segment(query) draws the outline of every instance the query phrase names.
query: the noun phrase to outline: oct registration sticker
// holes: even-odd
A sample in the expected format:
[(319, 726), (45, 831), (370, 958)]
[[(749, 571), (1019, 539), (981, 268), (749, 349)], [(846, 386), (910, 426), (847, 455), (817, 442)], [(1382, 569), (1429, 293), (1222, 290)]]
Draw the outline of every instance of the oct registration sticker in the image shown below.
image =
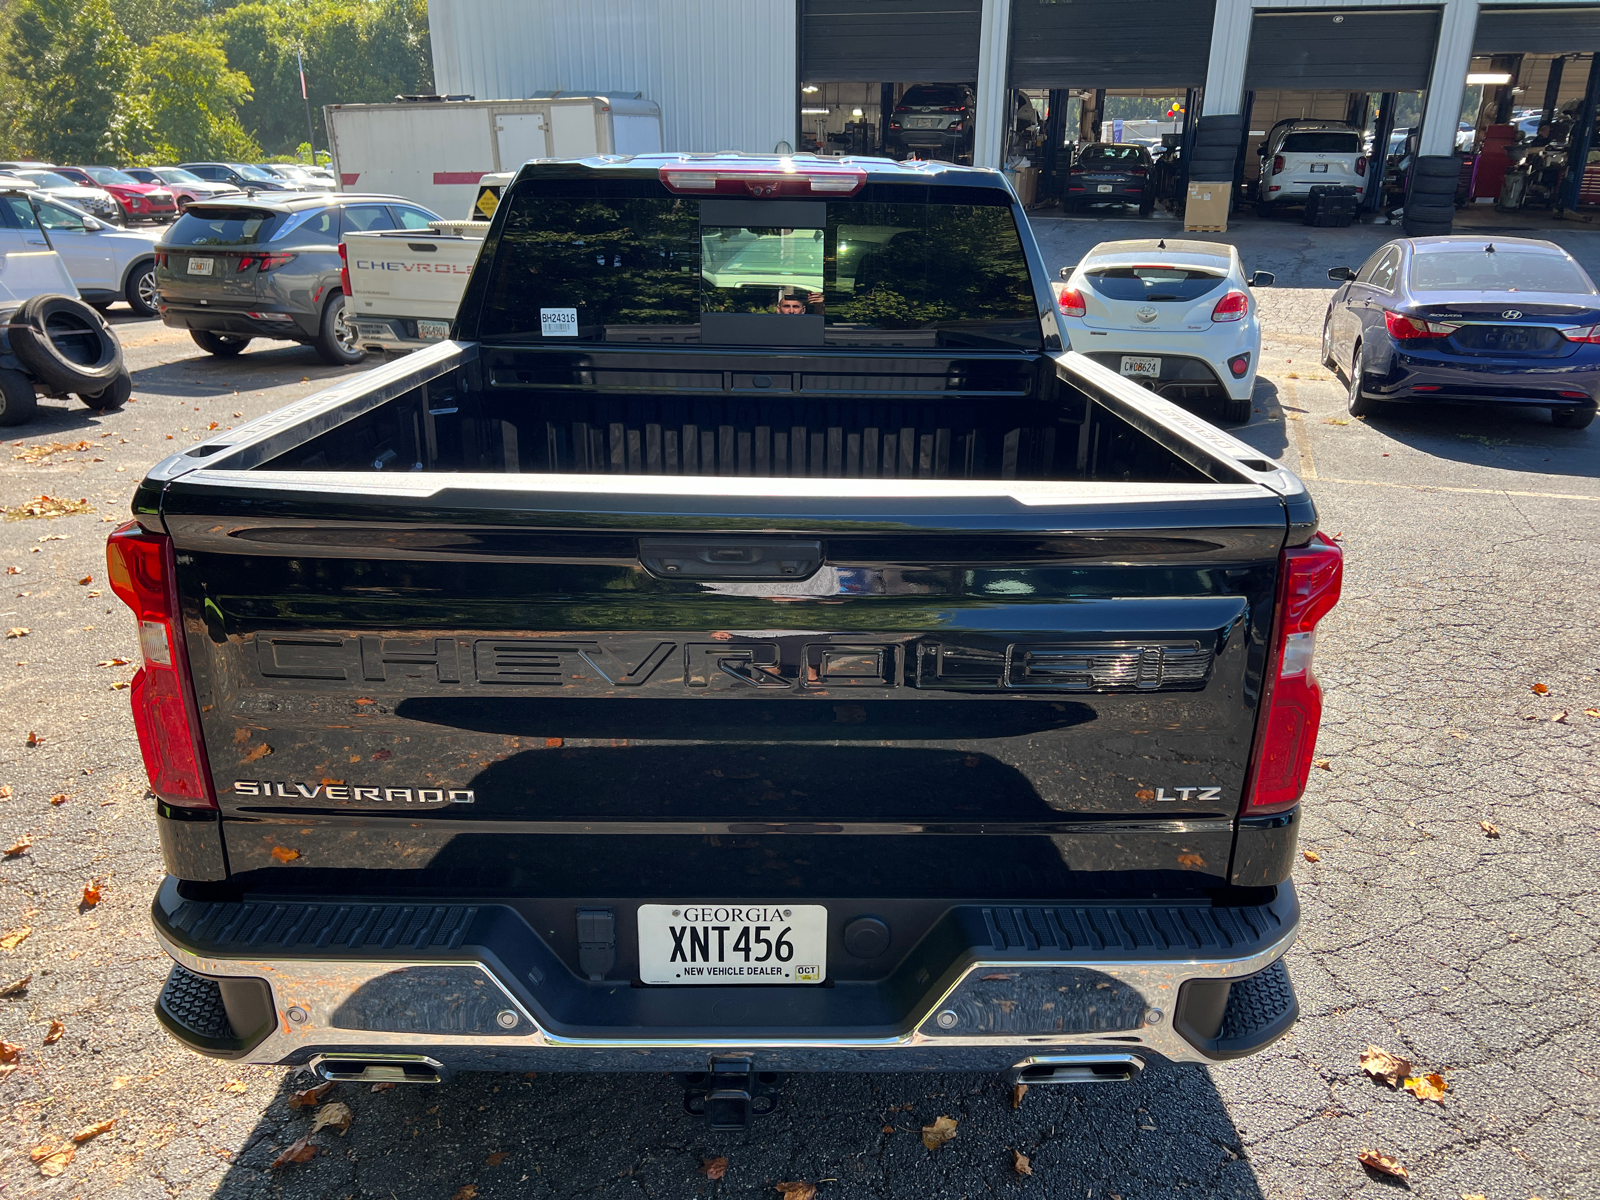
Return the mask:
[(638, 908), (640, 978), (644, 984), (682, 985), (693, 984), (820, 984), (826, 976), (827, 909), (820, 905), (688, 903), (671, 905), (645, 904)]
[(558, 336), (578, 337), (579, 333), (576, 308), (540, 308), (542, 335), (547, 337)]

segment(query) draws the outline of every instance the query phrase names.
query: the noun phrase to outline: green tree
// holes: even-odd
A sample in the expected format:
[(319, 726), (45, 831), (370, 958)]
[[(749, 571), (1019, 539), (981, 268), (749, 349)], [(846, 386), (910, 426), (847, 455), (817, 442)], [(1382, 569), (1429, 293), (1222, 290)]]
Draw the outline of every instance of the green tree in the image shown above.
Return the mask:
[(133, 61), (133, 48), (118, 24), (108, 0), (23, 0), (17, 5), (3, 66), (16, 87), (16, 141), (36, 156), (67, 163), (92, 162), (113, 152), (121, 98)]
[(252, 97), (251, 80), (243, 73), (230, 68), (226, 54), (216, 40), (187, 33), (166, 33), (155, 38), (139, 54), (130, 89), (124, 144), (131, 156), (154, 163), (202, 159), (251, 160), (260, 156), (260, 148), (240, 124), (237, 109)]

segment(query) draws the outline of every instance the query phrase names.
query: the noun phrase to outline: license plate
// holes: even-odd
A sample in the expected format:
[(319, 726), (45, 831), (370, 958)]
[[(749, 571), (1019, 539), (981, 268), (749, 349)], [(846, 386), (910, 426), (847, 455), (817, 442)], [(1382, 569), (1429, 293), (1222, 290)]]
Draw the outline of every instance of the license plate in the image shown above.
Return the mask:
[(932, 117), (918, 117), (916, 118), (911, 118), (908, 123), (909, 127), (921, 129), (931, 129), (940, 127), (940, 118)]
[(1162, 359), (1154, 357), (1122, 356), (1121, 361), (1120, 372), (1123, 376), (1134, 377), (1159, 377)]
[(645, 904), (638, 907), (640, 978), (645, 984), (821, 984), (826, 975), (827, 909), (820, 905), (690, 903), (672, 905)]
[(1327, 173), (1329, 170), (1329, 164), (1325, 163), (1311, 163), (1308, 169), (1313, 173)]
[(203, 257), (192, 257), (188, 259), (187, 272), (192, 275), (205, 276), (213, 276), (215, 259)]
[(449, 338), (450, 326), (448, 322), (433, 320), (418, 320), (417, 325), (419, 340), (442, 340)]
[(1113, 189), (1112, 185), (1104, 184), (1099, 184), (1095, 190), (1099, 193), (1111, 193)]

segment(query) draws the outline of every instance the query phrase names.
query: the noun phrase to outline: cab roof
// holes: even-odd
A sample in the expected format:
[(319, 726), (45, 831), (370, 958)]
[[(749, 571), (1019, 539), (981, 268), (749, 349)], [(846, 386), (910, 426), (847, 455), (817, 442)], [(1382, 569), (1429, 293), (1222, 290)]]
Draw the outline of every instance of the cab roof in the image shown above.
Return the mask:
[(731, 170), (770, 171), (776, 173), (790, 169), (802, 173), (809, 167), (832, 168), (853, 168), (864, 173), (869, 183), (936, 183), (950, 186), (985, 187), (1003, 191), (1009, 190), (1001, 173), (994, 169), (969, 167), (937, 160), (909, 160), (902, 162), (877, 156), (757, 155), (739, 153), (693, 154), (663, 152), (628, 156), (597, 156), (580, 159), (532, 159), (516, 173), (519, 179), (531, 171), (544, 175), (596, 174), (638, 178), (657, 178), (661, 169), (690, 164), (706, 167), (724, 167)]

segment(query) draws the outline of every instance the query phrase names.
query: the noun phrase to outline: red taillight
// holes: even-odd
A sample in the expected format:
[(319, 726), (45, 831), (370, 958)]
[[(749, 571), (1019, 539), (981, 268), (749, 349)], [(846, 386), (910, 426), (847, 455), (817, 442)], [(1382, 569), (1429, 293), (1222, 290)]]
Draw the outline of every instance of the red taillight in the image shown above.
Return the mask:
[(258, 263), (258, 272), (264, 273), (286, 264), (295, 258), (295, 254), (288, 252), (274, 252), (259, 256)]
[(1565, 339), (1573, 342), (1584, 343), (1600, 343), (1600, 324), (1586, 327), (1572, 327), (1561, 329), (1560, 332)]
[(344, 295), (349, 298), (353, 293), (348, 264), (347, 250), (345, 244), (341, 242), (338, 248), (341, 265), (340, 270), (340, 284)]
[(1241, 320), (1247, 315), (1249, 304), (1248, 298), (1244, 292), (1237, 290), (1231, 290), (1214, 305), (1211, 316), (1212, 322), (1228, 322)]
[(760, 198), (822, 195), (827, 196), (853, 195), (866, 184), (866, 172), (860, 167), (819, 160), (801, 161), (792, 158), (744, 159), (729, 157), (719, 161), (716, 155), (700, 159), (687, 159), (659, 168), (659, 179), (668, 190), (677, 194), (754, 196)]
[(250, 269), (255, 263), (255, 257), (247, 254), (240, 257), (236, 270), (239, 273), (243, 273)]
[(966, 108), (959, 106), (945, 106), (939, 110), (943, 112), (964, 112)]
[(1394, 311), (1384, 310), (1386, 327), (1390, 335), (1397, 339), (1428, 339), (1449, 337), (1459, 326), (1407, 317)]
[(1271, 175), (1281, 173), (1284, 169), (1284, 159), (1282, 155), (1274, 155), (1271, 171)]
[(1148, 169), (1144, 167), (1132, 167), (1127, 169), (1127, 174), (1134, 176), (1146, 176), (1148, 173)]
[(1274, 635), (1257, 724), (1255, 743), (1245, 795), (1244, 814), (1264, 813), (1290, 807), (1301, 797), (1311, 765), (1322, 711), (1322, 694), (1311, 668), (1316, 624), (1338, 603), (1342, 581), (1343, 551), (1320, 533), (1305, 547), (1286, 549), (1281, 555)]
[(1354, 163), (1356, 173), (1361, 176), (1365, 175), (1367, 164), (1367, 160), (1366, 156), (1359, 156)]
[(1086, 308), (1084, 300), (1078, 289), (1070, 287), (1063, 287), (1058, 294), (1058, 306), (1061, 314), (1066, 316), (1081, 317), (1086, 314)]
[(190, 676), (176, 589), (176, 562), (170, 537), (145, 531), (132, 520), (111, 533), (107, 546), (108, 579), (112, 588), (137, 617), (144, 663), (130, 685), (133, 716), (151, 789), (168, 804), (198, 808), (217, 808), (205, 754)]

